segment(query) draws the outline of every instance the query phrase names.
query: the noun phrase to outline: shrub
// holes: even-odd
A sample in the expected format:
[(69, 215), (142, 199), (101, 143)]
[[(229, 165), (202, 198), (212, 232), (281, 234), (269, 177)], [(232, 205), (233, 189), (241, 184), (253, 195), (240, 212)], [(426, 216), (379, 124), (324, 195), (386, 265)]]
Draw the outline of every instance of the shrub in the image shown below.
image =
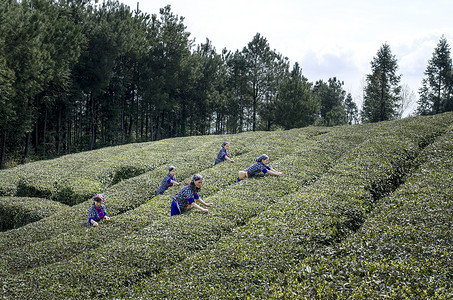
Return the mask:
[(290, 271), (280, 276), (273, 289), (272, 297), (282, 298), (297, 297), (310, 299), (314, 297), (327, 298), (407, 298), (448, 299), (453, 296), (453, 267), (451, 263), (453, 248), (451, 242), (453, 235), (451, 230), (453, 223), (451, 216), (453, 212), (451, 197), (453, 190), (453, 179), (451, 175), (453, 164), (453, 132), (451, 128), (449, 133), (444, 135), (433, 144), (428, 146), (415, 161), (418, 166), (401, 186), (393, 194), (382, 201), (358, 233), (340, 244), (325, 249), (308, 257)]
[(56, 213), (61, 212), (67, 209), (67, 206), (57, 202), (45, 199), (35, 198), (5, 197), (0, 197), (0, 230), (2, 231), (10, 229), (17, 228), (50, 216)]

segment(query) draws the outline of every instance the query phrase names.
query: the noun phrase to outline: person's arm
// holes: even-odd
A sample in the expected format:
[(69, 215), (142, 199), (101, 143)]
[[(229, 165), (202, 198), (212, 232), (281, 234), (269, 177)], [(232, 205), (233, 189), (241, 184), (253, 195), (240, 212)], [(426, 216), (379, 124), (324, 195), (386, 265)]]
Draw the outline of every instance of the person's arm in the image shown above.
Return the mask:
[(171, 180), (171, 183), (175, 185), (182, 185), (183, 183), (182, 182), (178, 182), (174, 180)]
[(105, 216), (104, 217), (105, 220), (109, 221), (110, 219), (110, 218), (107, 214), (106, 208), (105, 205), (102, 205), (102, 209), (104, 213)]
[(281, 172), (279, 172), (269, 166), (266, 165), (264, 171), (263, 169), (263, 173), (269, 173), (270, 175), (281, 176), (282, 176), (283, 173)]
[(233, 163), (234, 163), (234, 160), (230, 158), (228, 154), (226, 154), (225, 157), (225, 159)]
[(201, 203), (201, 204), (209, 207), (213, 206), (213, 203), (206, 203), (200, 198), (198, 198), (197, 201)]
[[(201, 204), (209, 207), (213, 205), (212, 203), (206, 203), (200, 198), (198, 194), (194, 194), (194, 198), (192, 198)], [(196, 204), (194, 200), (191, 204), (193, 208), (194, 207), (199, 210), (203, 212), (208, 213), (208, 209), (203, 208)]]
[(271, 168), (272, 169), (268, 169), (267, 173), (271, 174), (272, 175), (281, 176), (284, 174), (281, 172), (279, 172)]
[(190, 205), (193, 207), (203, 212), (208, 213), (208, 209), (203, 208), (198, 205), (194, 202)]

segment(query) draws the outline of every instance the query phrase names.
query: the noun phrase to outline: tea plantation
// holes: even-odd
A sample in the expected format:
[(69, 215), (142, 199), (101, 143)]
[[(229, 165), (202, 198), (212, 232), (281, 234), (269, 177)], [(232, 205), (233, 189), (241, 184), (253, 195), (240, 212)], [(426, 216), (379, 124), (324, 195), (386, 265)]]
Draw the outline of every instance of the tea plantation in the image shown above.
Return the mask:
[[(102, 149), (24, 165), (0, 171), (0, 298), (7, 299), (294, 299), (453, 299), (453, 112), (439, 115), (409, 118), (382, 123), (332, 127), (312, 127), (274, 132), (250, 132), (234, 135), (185, 137)], [(170, 218), (171, 197), (182, 187), (171, 187), (164, 195), (156, 196), (156, 191), (170, 164), (177, 167), (176, 180), (188, 182), (195, 173), (203, 174), (204, 186), (200, 194), (204, 201), (214, 203), (207, 215), (195, 210)], [(284, 173), (282, 177), (260, 175), (237, 182), (237, 172), (251, 165), (254, 159), (264, 153), (270, 156), (270, 166)], [(104, 221), (97, 227), (86, 227), (91, 198), (95, 193), (103, 193), (107, 199), (106, 206), (111, 222)], [(230, 152), (235, 161), (213, 165), (214, 159), (224, 140), (231, 142)]]

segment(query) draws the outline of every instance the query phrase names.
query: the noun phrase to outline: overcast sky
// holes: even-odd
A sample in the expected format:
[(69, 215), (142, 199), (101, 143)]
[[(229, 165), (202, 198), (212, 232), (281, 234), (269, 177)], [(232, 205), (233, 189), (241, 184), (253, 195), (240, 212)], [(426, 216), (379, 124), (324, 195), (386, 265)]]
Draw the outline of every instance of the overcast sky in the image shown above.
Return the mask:
[(271, 48), (287, 57), (292, 64), (298, 62), (302, 68), (303, 74), (310, 82), (335, 77), (345, 83), (344, 88), (353, 95), (354, 100), (361, 106), (361, 90), (365, 82), (365, 76), (371, 73), (370, 63), (383, 43), (389, 44), (392, 52), (397, 58), (399, 67), (398, 74), (402, 75), (401, 83), (409, 85), (418, 98), (418, 92), (428, 61), (443, 34), (452, 48), (453, 43), (453, 23), (452, 18), (453, 0), (320, 0), (316, 1), (294, 0), (228, 0), (224, 1), (208, 0), (118, 0), (135, 10), (138, 2), (140, 10), (149, 14), (159, 14), (160, 8), (170, 5), (174, 14), (185, 18), (184, 23), (196, 44), (204, 43), (209, 38), (219, 54), (223, 48), (233, 51), (246, 47), (257, 33), (266, 38)]

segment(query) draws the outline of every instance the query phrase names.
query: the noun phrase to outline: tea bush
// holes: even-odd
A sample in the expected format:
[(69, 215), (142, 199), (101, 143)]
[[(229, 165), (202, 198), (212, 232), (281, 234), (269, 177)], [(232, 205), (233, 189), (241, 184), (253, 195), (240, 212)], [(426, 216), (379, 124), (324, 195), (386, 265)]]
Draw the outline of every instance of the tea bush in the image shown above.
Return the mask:
[(284, 298), (293, 297), (310, 299), (314, 297), (329, 298), (399, 298), (450, 299), (453, 295), (453, 267), (451, 263), (453, 256), (453, 246), (451, 242), (453, 238), (452, 222), (453, 205), (451, 198), (453, 191), (453, 179), (451, 172), (453, 165), (453, 131), (449, 131), (433, 144), (427, 147), (415, 162), (418, 167), (400, 188), (392, 195), (384, 199), (357, 234), (341, 243), (318, 253), (305, 259), (293, 269), (280, 278), (279, 283), (274, 287), (273, 297)]
[[(90, 200), (93, 195), (100, 192), (104, 193), (108, 199), (107, 208), (109, 215), (114, 215), (124, 212), (133, 208), (155, 195), (158, 185), (163, 177), (155, 175), (167, 169), (167, 165), (171, 157), (167, 155), (161, 155), (161, 160), (154, 163), (160, 163), (160, 168), (150, 172), (120, 182), (104, 190), (93, 190), (90, 194), (86, 196), (83, 203), (74, 206), (64, 212), (23, 227), (9, 232), (0, 233), (0, 251), (5, 249), (16, 248), (31, 243), (54, 237), (59, 234), (67, 231), (73, 229), (75, 224), (78, 229), (83, 227), (87, 218), (88, 209), (92, 203)], [(185, 171), (181, 170), (182, 176), (189, 176), (196, 171), (199, 166), (208, 166), (212, 153), (207, 151), (208, 145), (202, 156), (199, 149), (191, 149), (186, 151), (183, 156), (187, 155), (187, 159), (181, 157), (177, 160), (173, 160), (173, 162), (186, 162), (189, 166), (189, 170)], [(174, 139), (179, 141), (178, 143), (174, 142), (169, 145), (178, 145), (177, 149), (182, 148), (181, 144), (186, 144), (188, 139)], [(97, 172), (97, 167), (87, 164), (86, 168), (93, 167), (93, 174)], [(160, 141), (155, 143), (163, 144), (166, 141)], [(89, 156), (89, 153), (85, 153), (84, 156)], [(32, 165), (29, 169), (35, 169)]]
[[(161, 173), (161, 170), (154, 172), (149, 172), (139, 176), (122, 182), (106, 190), (105, 194), (108, 200), (106, 205), (109, 216), (115, 216), (113, 227), (106, 223), (101, 235), (95, 237), (98, 243), (94, 244), (89, 242), (90, 238), (83, 229), (87, 219), (87, 212), (91, 201), (82, 205), (83, 209), (76, 211), (77, 215), (63, 216), (46, 220), (48, 225), (59, 222), (58, 231), (44, 227), (44, 233), (37, 229), (24, 228), (20, 235), (17, 231), (10, 234), (17, 238), (10, 240), (10, 235), (6, 236), (5, 246), (11, 243), (15, 243), (14, 249), (5, 252), (2, 256), (10, 272), (21, 272), (32, 267), (55, 262), (61, 259), (66, 258), (85, 250), (100, 246), (99, 242), (106, 242), (140, 229), (151, 223), (155, 217), (169, 214), (169, 205), (170, 199), (168, 195), (174, 195), (178, 188), (171, 189), (163, 196), (155, 197), (156, 190), (165, 172), (157, 177), (156, 173)], [(181, 166), (178, 170), (178, 175), (182, 174), (189, 178), (195, 171), (189, 167), (185, 167), (181, 160)], [(31, 238), (27, 232), (34, 230), (35, 236)], [(23, 243), (19, 243), (22, 234), (24, 236)], [(209, 174), (213, 173), (208, 170), (203, 173)], [(196, 165), (202, 166), (204, 164), (200, 162)], [(73, 223), (78, 223), (75, 229)], [(163, 200), (166, 204), (162, 206)], [(31, 243), (34, 239), (36, 243)], [(25, 247), (17, 247), (23, 245)]]
[(19, 227), (39, 220), (43, 218), (48, 217), (55, 213), (64, 211), (67, 207), (67, 206), (57, 202), (45, 199), (35, 198), (4, 197), (3, 197), (0, 197), (0, 230), (2, 231)]

